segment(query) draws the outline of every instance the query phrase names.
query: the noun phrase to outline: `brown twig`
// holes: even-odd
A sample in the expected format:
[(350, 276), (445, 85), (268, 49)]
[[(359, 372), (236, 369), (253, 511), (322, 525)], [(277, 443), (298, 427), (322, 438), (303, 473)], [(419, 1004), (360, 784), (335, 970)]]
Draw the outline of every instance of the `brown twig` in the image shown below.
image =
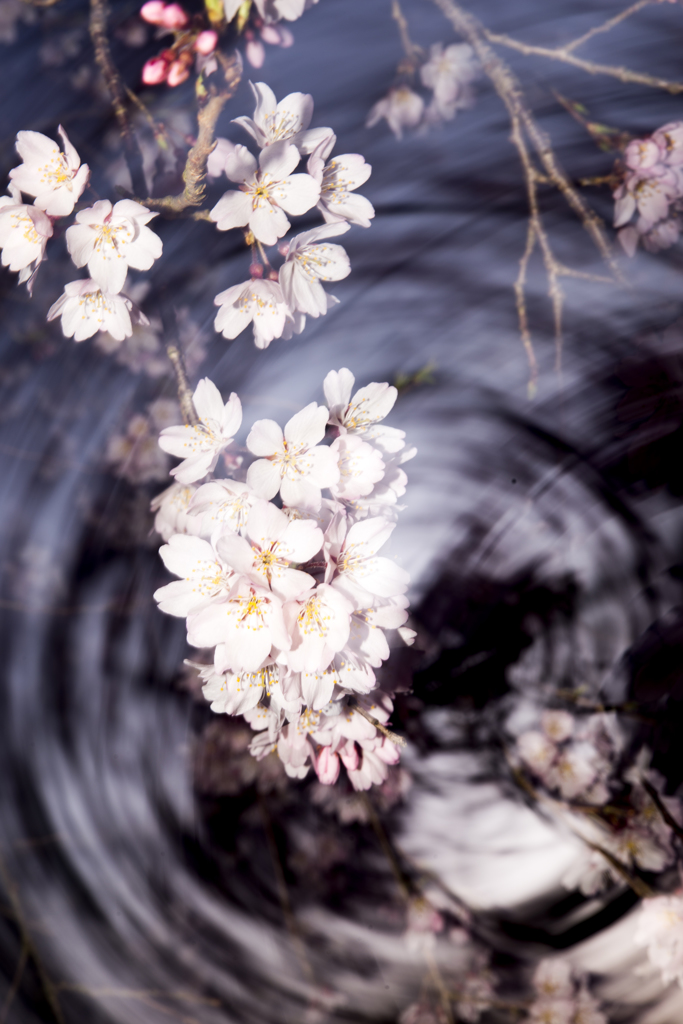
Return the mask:
[(179, 403), (184, 420), (186, 425), (196, 426), (199, 422), (193, 400), (193, 393), (188, 381), (183, 360), (180, 350), (176, 344), (172, 342), (166, 345), (166, 351), (173, 368), (176, 378)]
[(112, 59), (107, 32), (107, 22), (108, 10), (106, 0), (90, 0), (90, 11), (89, 28), (95, 54), (95, 59), (101, 71), (111, 98), (113, 109), (118, 123), (123, 145), (126, 162), (130, 173), (133, 192), (143, 194), (146, 189), (142, 157), (137, 140), (129, 120), (126, 105), (126, 91)]
[(418, 894), (413, 883), (401, 866), (400, 858), (389, 837), (381, 821), (374, 805), (367, 791), (361, 791), (359, 795), (364, 806), (372, 827), (387, 859), (403, 897), (408, 901)]
[[(224, 57), (224, 67), (227, 89), (212, 95), (200, 109), (198, 113), (198, 128), (197, 139), (188, 154), (182, 177), (185, 186), (182, 192), (174, 196), (138, 199), (144, 206), (172, 215), (181, 213), (189, 207), (200, 206), (205, 197), (205, 182), (208, 157), (216, 145), (214, 135), (217, 120), (226, 102), (231, 98), (239, 83), (241, 74), (239, 64), (236, 58), (231, 61)], [(209, 219), (207, 215), (196, 219)]]
[(258, 800), (264, 829), (274, 870), (277, 893), (285, 923), (291, 938), (293, 947), (305, 976), (312, 981), (314, 977), (313, 971), (299, 927), (294, 914), (284, 873), (265, 797), (259, 791)]
[(651, 4), (654, 0), (638, 0), (636, 2), (618, 14), (610, 18), (601, 24), (589, 30), (582, 36), (578, 37), (568, 44), (561, 48), (566, 53), (570, 53), (593, 37), (597, 35), (608, 31), (645, 7)]
[(354, 702), (350, 702), (350, 706), (363, 717), (394, 744), (400, 747), (406, 747), (406, 739), (390, 730), (377, 719), (358, 704)]
[[(12, 910), (13, 916), (21, 937), (22, 949), (34, 962), (40, 983), (46, 998), (57, 1024), (65, 1024), (64, 1019), (55, 989), (45, 970), (26, 923), (25, 917), (19, 896), (15, 885), (10, 875), (3, 858), (0, 855), (0, 880), (6, 891)], [(19, 973), (18, 968), (15, 977)]]
[(565, 48), (549, 48), (525, 43), (509, 36), (484, 29), (484, 33), (489, 42), (515, 50), (527, 56), (540, 56), (573, 65), (593, 75), (604, 75), (614, 77), (625, 83), (637, 84), (666, 91), (675, 95), (683, 92), (683, 82), (674, 82), (622, 67), (600, 64), (580, 58)]
[[(564, 276), (584, 276), (579, 272), (574, 272), (555, 259), (541, 219), (538, 198), (538, 185), (541, 180), (555, 187), (578, 218), (613, 275), (610, 281), (621, 281), (622, 277), (600, 219), (587, 205), (558, 164), (549, 138), (537, 123), (525, 101), (521, 85), (512, 71), (487, 43), (490, 34), (478, 20), (453, 0), (433, 0), (460, 35), (470, 43), (508, 112), (512, 128), (511, 139), (518, 153), (524, 174), (529, 208), (529, 223), (526, 243), (514, 288), (520, 333), (530, 366), (529, 393), (535, 392), (538, 371), (529, 328), (525, 289), (529, 262), (537, 243), (540, 249), (548, 281), (548, 293), (553, 309), (557, 368), (561, 368), (563, 294), (559, 281)], [(541, 176), (534, 163), (529, 147), (533, 149), (544, 171)]]
[(414, 44), (410, 36), (408, 23), (403, 13), (399, 0), (392, 0), (392, 6), (391, 8), (392, 18), (396, 21), (405, 55), (411, 66), (410, 70), (414, 70), (416, 61), (422, 52), (420, 47)]
[(671, 814), (661, 798), (661, 796), (647, 779), (642, 779), (642, 784), (664, 821), (679, 839), (683, 839), (683, 829)]

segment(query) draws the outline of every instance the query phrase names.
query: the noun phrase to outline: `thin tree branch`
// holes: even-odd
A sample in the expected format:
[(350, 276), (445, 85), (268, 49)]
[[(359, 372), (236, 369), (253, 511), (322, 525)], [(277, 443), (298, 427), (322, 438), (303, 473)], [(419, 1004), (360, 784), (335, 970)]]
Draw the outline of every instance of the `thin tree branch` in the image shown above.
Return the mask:
[(6, 891), (21, 938), (22, 946), (34, 962), (40, 983), (57, 1024), (65, 1024), (61, 1008), (57, 997), (56, 990), (46, 972), (27, 926), (20, 899), (15, 885), (5, 864), (4, 859), (0, 855), (0, 879)]
[[(507, 47), (529, 56), (540, 56), (570, 64), (594, 75), (604, 75), (616, 78), (625, 83), (638, 84), (663, 90), (675, 95), (683, 92), (683, 82), (674, 82), (622, 67), (599, 64), (579, 57), (563, 48), (550, 48), (524, 43), (509, 36), (484, 29), (484, 34), (491, 43)], [(440, 0), (435, 1), (441, 6)]]
[(118, 123), (123, 145), (125, 158), (130, 173), (133, 192), (143, 194), (146, 189), (141, 152), (127, 113), (125, 88), (112, 59), (107, 32), (108, 9), (106, 0), (90, 0), (90, 11), (89, 28), (95, 54), (95, 59), (101, 71), (111, 98), (113, 109)]
[[(189, 207), (200, 206), (205, 197), (205, 181), (208, 157), (216, 145), (214, 134), (218, 118), (226, 102), (233, 96), (241, 77), (240, 65), (236, 57), (231, 60), (225, 59), (223, 64), (227, 89), (212, 95), (200, 109), (198, 113), (198, 128), (197, 141), (189, 151), (182, 177), (185, 186), (183, 192), (176, 195), (159, 198), (141, 198), (136, 200), (151, 209), (156, 209), (171, 215), (182, 213)], [(209, 219), (204, 215), (196, 219)]]
[(649, 795), (664, 821), (679, 839), (683, 839), (683, 829), (671, 814), (661, 798), (659, 794), (647, 779), (642, 779), (642, 783), (643, 787)]
[(176, 378), (179, 403), (184, 420), (186, 425), (196, 426), (199, 422), (193, 400), (193, 393), (188, 381), (181, 352), (177, 345), (173, 342), (166, 344), (166, 351), (173, 368)]
[(416, 57), (421, 53), (420, 47), (414, 44), (410, 36), (408, 23), (403, 13), (399, 0), (392, 0), (392, 18), (397, 22), (403, 48), (406, 56), (414, 67)]
[(608, 31), (645, 7), (650, 5), (654, 0), (638, 0), (629, 7), (601, 24), (591, 29), (583, 35), (577, 38), (562, 48), (563, 52), (570, 53), (596, 35), (603, 33)]
[(395, 733), (382, 724), (378, 719), (373, 716), (357, 703), (351, 701), (350, 706), (356, 711), (393, 743), (400, 747), (406, 747), (406, 742), (405, 738)]

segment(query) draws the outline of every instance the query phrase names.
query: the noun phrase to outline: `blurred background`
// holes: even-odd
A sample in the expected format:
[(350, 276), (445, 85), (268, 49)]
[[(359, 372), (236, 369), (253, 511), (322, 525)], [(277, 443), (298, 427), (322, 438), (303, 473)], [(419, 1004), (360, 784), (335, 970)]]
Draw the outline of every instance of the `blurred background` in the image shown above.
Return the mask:
[[(334, 288), (341, 304), (298, 336), (257, 352), (248, 330), (232, 343), (213, 332), (214, 295), (248, 276), (249, 254), (238, 238), (203, 222), (156, 220), (164, 257), (131, 285), (158, 333), (118, 347), (103, 336), (77, 345), (44, 317), (75, 271), (57, 234), (30, 298), (6, 269), (0, 275), (0, 531), (2, 674), (0, 729), (0, 1018), (1, 1022), (273, 1022), (374, 1021), (443, 1024), (438, 978), (495, 978), (497, 995), (481, 1013), (482, 1022), (521, 1020), (532, 997), (528, 981), (538, 960), (558, 952), (585, 973), (609, 1021), (675, 1024), (683, 1018), (683, 994), (676, 984), (665, 986), (633, 942), (638, 896), (619, 879), (595, 897), (565, 881), (585, 856), (585, 844), (516, 785), (505, 756), (510, 717), (525, 721), (560, 689), (588, 688), (602, 708), (631, 702), (639, 710), (621, 727), (626, 750), (648, 743), (670, 794), (681, 784), (683, 517), (682, 513), (683, 321), (681, 249), (620, 259), (625, 286), (568, 279), (561, 373), (539, 257), (531, 261), (527, 300), (540, 379), (532, 401), (512, 290), (528, 231), (525, 190), (504, 107), (485, 77), (477, 83), (475, 105), (444, 125), (396, 140), (384, 123), (365, 129), (368, 110), (391, 87), (402, 52), (388, 0), (322, 0), (293, 25), (294, 48), (268, 47), (264, 67), (249, 69), (219, 122), (219, 134), (245, 142), (231, 118), (253, 112), (248, 80), (266, 81), (279, 97), (300, 90), (315, 97), (314, 126), (332, 126), (340, 153), (360, 152), (373, 167), (365, 193), (378, 211), (370, 229), (353, 228), (344, 240), (353, 274)], [(386, 670), (401, 689), (393, 725), (410, 739), (399, 769), (373, 798), (287, 779), (278, 762), (251, 760), (246, 725), (212, 714), (190, 670), (183, 622), (160, 614), (151, 593), (166, 581), (148, 503), (168, 481), (169, 460), (155, 446), (176, 387), (157, 336), (181, 340), (192, 382), (208, 373), (224, 393), (240, 393), (246, 426), (263, 415), (284, 421), (307, 401), (320, 400), (327, 371), (349, 366), (359, 384), (386, 380), (401, 385), (391, 422), (418, 448), (391, 553), (411, 574), (416, 648), (393, 655)], [(0, 0), (0, 150), (3, 176), (16, 163), (15, 132), (68, 130), (101, 198), (129, 184), (108, 97), (94, 66), (84, 0), (63, 0), (48, 9)], [(571, 180), (610, 174), (616, 153), (601, 151), (557, 96), (585, 105), (592, 119), (640, 137), (683, 114), (679, 97), (547, 60), (500, 52), (521, 77), (527, 99)], [(141, 66), (160, 46), (131, 3), (113, 0), (110, 21), (114, 56), (125, 81), (168, 129), (165, 150), (156, 149), (143, 114), (139, 123), (152, 195), (176, 191), (194, 121), (192, 80), (176, 89), (140, 87)], [(541, 45), (558, 46), (620, 10), (617, 0), (479, 0), (469, 8), (489, 27)], [(683, 11), (678, 4), (655, 3), (590, 44), (590, 59), (679, 79)], [(588, 273), (605, 272), (587, 234), (557, 194), (541, 189), (543, 215), (559, 259)], [(419, 46), (460, 41), (439, 11), (427, 0), (405, 0), (404, 12)], [(427, 892), (447, 924), (434, 945), (415, 922), (416, 892)], [(611, 189), (595, 186), (582, 191), (613, 237)], [(477, 1007), (452, 1011), (452, 1019), (477, 1020)]]

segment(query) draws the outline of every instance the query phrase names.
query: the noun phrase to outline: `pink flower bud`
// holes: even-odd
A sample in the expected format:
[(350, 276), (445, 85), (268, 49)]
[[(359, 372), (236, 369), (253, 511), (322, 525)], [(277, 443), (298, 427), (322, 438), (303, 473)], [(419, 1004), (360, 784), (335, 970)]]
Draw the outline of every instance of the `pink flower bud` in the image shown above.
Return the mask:
[(206, 56), (214, 51), (218, 42), (218, 36), (216, 32), (212, 30), (205, 30), (198, 35), (194, 43), (194, 49), (199, 53)]
[(189, 78), (190, 73), (190, 69), (184, 61), (176, 60), (170, 66), (167, 77), (167, 84), (171, 87), (175, 87), (181, 84)]
[(268, 279), (275, 282), (279, 281), (279, 274), (277, 270), (271, 269), (268, 273)]
[(259, 263), (252, 263), (249, 268), (250, 275), (252, 279), (257, 278), (263, 278), (263, 266)]
[(263, 44), (258, 40), (248, 42), (245, 51), (245, 55), (250, 65), (255, 68), (259, 68), (263, 65), (265, 58), (265, 50)]
[(333, 753), (329, 747), (323, 747), (320, 752), (316, 761), (315, 768), (319, 781), (325, 785), (333, 785), (336, 781), (339, 775), (340, 767), (340, 762), (336, 753)]
[(278, 251), (280, 255), (286, 258), (289, 252), (289, 243), (285, 241), (281, 241), (278, 245)]
[(149, 24), (158, 25), (163, 24), (163, 20), (164, 10), (166, 5), (164, 0), (149, 0), (140, 8), (140, 17)]
[(142, 82), (147, 85), (157, 85), (165, 81), (167, 77), (169, 66), (167, 61), (162, 57), (156, 57), (148, 60), (145, 64), (142, 71)]
[(165, 7), (162, 17), (162, 23), (164, 27), (174, 30), (184, 28), (189, 22), (189, 17), (183, 9), (178, 3), (172, 3)]
[(342, 762), (348, 771), (353, 771), (358, 769), (360, 761), (358, 750), (354, 742), (348, 740), (344, 747), (339, 751)]

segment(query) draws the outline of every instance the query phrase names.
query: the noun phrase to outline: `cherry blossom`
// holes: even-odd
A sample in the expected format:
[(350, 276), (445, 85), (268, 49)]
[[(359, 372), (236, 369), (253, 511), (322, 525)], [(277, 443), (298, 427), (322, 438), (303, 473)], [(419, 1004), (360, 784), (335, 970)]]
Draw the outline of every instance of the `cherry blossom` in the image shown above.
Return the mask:
[(664, 985), (676, 980), (683, 988), (683, 897), (679, 894), (652, 897), (644, 900), (641, 906), (636, 933), (634, 937), (635, 944), (646, 948), (649, 961), (661, 974)]
[(218, 540), (218, 549), (221, 556), (235, 571), (262, 586), (268, 587), (283, 600), (296, 598), (315, 585), (315, 579), (307, 573), (291, 567), (293, 563), (304, 564), (322, 548), (323, 532), (310, 520), (291, 520), (280, 510), (267, 501), (258, 501), (253, 505), (244, 528), (244, 535), (225, 534)]
[(312, 402), (287, 422), (284, 431), (272, 420), (260, 420), (255, 423), (247, 439), (247, 448), (259, 458), (249, 468), (246, 481), (262, 498), (271, 499), (280, 491), (284, 504), (319, 509), (322, 500), (321, 489), (337, 482), (340, 474), (334, 451), (317, 443), (324, 438), (328, 410)]
[(70, 214), (88, 182), (89, 176), (89, 166), (81, 163), (77, 152), (60, 124), (58, 130), (65, 150), (62, 154), (57, 144), (46, 136), (34, 131), (20, 131), (17, 136), (17, 151), (24, 162), (10, 171), (10, 178), (21, 192), (35, 197), (35, 205), (50, 216), (58, 217)]
[(402, 138), (403, 130), (407, 128), (416, 128), (422, 120), (424, 109), (424, 102), (422, 98), (406, 85), (393, 87), (386, 96), (375, 104), (371, 109), (366, 120), (366, 127), (370, 128), (377, 124), (382, 118), (386, 119), (391, 130), (398, 139)]
[(362, 439), (379, 446), (381, 450), (388, 452), (397, 452), (404, 448), (404, 432), (396, 429), (378, 425), (388, 414), (394, 406), (398, 393), (396, 388), (386, 383), (372, 383), (360, 389), (351, 397), (355, 379), (350, 370), (343, 368), (338, 371), (330, 371), (324, 381), (324, 394), (329, 407), (329, 423), (337, 427), (342, 434), (351, 433), (360, 435)]
[(111, 294), (102, 290), (96, 281), (88, 279), (68, 283), (62, 295), (49, 309), (47, 317), (48, 322), (60, 316), (64, 335), (80, 342), (92, 336), (98, 331), (108, 332), (115, 340), (121, 340), (131, 335), (133, 322), (147, 324), (148, 320), (128, 297), (118, 294)]
[(256, 103), (253, 119), (245, 116), (234, 119), (233, 123), (238, 124), (248, 132), (261, 149), (277, 143), (287, 142), (294, 145), (300, 153), (309, 154), (325, 138), (331, 134), (331, 130), (327, 128), (307, 130), (313, 114), (314, 103), (311, 95), (302, 93), (291, 93), (278, 103), (272, 90), (264, 83), (249, 83)]
[(238, 673), (242, 671), (255, 671), (261, 668), (269, 658), (273, 647), (281, 651), (288, 651), (291, 641), (284, 624), (281, 601), (268, 589), (254, 585), (249, 580), (241, 579), (233, 589), (229, 597), (221, 601), (213, 601), (205, 607), (189, 616), (187, 622), (189, 643), (197, 648), (222, 646), (223, 668)]
[[(286, 20), (297, 20), (304, 12), (307, 7), (318, 2), (318, 0), (254, 0), (255, 6), (261, 18), (268, 22), (279, 21), (282, 17)], [(226, 20), (231, 23), (242, 6), (243, 0), (223, 0)]]
[(323, 225), (296, 236), (291, 240), (287, 257), (279, 273), (279, 279), (285, 301), (289, 308), (316, 317), (326, 314), (328, 307), (327, 296), (320, 281), (339, 281), (350, 274), (350, 265), (348, 257), (342, 246), (321, 240), (347, 232), (348, 224)]
[(336, 136), (332, 133), (318, 145), (309, 158), (307, 166), (308, 173), (320, 184), (321, 192), (317, 206), (327, 223), (344, 221), (367, 228), (375, 215), (374, 207), (365, 197), (353, 194), (355, 189), (364, 184), (370, 176), (372, 168), (360, 154), (342, 154), (325, 163), (336, 141)]
[(273, 663), (269, 663), (254, 672), (219, 672), (213, 665), (200, 668), (200, 676), (204, 682), (203, 694), (214, 712), (232, 715), (243, 714), (255, 708), (263, 696), (271, 697), (273, 690), (279, 683), (281, 671), (280, 667)]
[(188, 508), (191, 517), (201, 524), (200, 531), (202, 535), (210, 536), (218, 525), (224, 524), (237, 533), (245, 527), (250, 512), (258, 498), (246, 483), (229, 479), (221, 479), (202, 484), (194, 493)]
[[(244, 36), (247, 41), (245, 48), (245, 56), (250, 65), (257, 69), (263, 66), (266, 54), (264, 43), (285, 48), (291, 47), (294, 42), (294, 37), (290, 30), (283, 26), (268, 23), (245, 30)], [(257, 32), (260, 38), (255, 37)]]
[(180, 483), (189, 484), (201, 479), (215, 468), (220, 453), (230, 444), (241, 423), (242, 416), (241, 402), (234, 392), (224, 406), (218, 388), (207, 377), (198, 384), (193, 396), (193, 402), (200, 422), (195, 426), (188, 425), (167, 427), (160, 433), (159, 446), (168, 453), (184, 460), (170, 472)]
[(338, 483), (330, 485), (330, 490), (334, 497), (343, 500), (353, 500), (370, 494), (376, 485), (384, 476), (386, 467), (380, 452), (356, 435), (344, 434), (337, 438), (331, 446), (337, 457), (340, 476)]
[(216, 296), (214, 302), (220, 308), (214, 322), (215, 329), (229, 340), (236, 338), (249, 324), (253, 322), (254, 342), (257, 348), (264, 349), (268, 347), (271, 341), (282, 336), (285, 331), (288, 315), (288, 309), (279, 283), (268, 280), (253, 279), (247, 282), (230, 287)]
[(291, 624), (292, 645), (288, 655), (288, 663), (295, 672), (315, 673), (324, 671), (333, 659), (334, 654), (342, 650), (349, 637), (352, 606), (342, 594), (325, 584), (320, 584), (311, 595), (307, 595), (298, 602), (289, 602), (285, 611)]
[(353, 524), (344, 537), (336, 561), (336, 568), (331, 584), (351, 600), (355, 607), (362, 607), (371, 595), (382, 597), (394, 597), (404, 593), (409, 583), (409, 575), (390, 559), (376, 554), (393, 532), (395, 524), (381, 517), (373, 517)]
[(258, 163), (245, 146), (236, 146), (233, 154), (226, 159), (226, 174), (231, 180), (240, 184), (240, 189), (226, 192), (209, 214), (221, 231), (248, 226), (257, 240), (267, 245), (273, 245), (288, 231), (290, 224), (286, 214), (299, 215), (305, 213), (315, 205), (320, 196), (320, 186), (308, 173), (292, 174), (300, 160), (298, 148), (287, 141), (274, 143), (261, 150)]
[(214, 598), (228, 594), (236, 582), (236, 574), (220, 557), (215, 546), (196, 536), (178, 534), (171, 537), (168, 543), (161, 547), (159, 553), (166, 568), (180, 579), (163, 586), (153, 594), (161, 610), (171, 615), (184, 618), (206, 605)]
[(184, 533), (194, 535), (199, 535), (203, 532), (201, 518), (190, 514), (189, 510), (191, 501), (197, 489), (193, 486), (174, 482), (171, 486), (153, 499), (150, 507), (152, 512), (156, 513), (154, 527), (164, 540), (169, 541), (174, 534)]
[(480, 68), (472, 49), (468, 44), (452, 44), (445, 48), (440, 42), (431, 46), (429, 60), (420, 68), (420, 75), (423, 85), (433, 90), (433, 98), (430, 107), (430, 114), (444, 120), (451, 120), (455, 115), (457, 110), (471, 106), (472, 98), (470, 84), (479, 74)]
[(31, 282), (44, 256), (47, 240), (52, 236), (53, 230), (52, 223), (48, 215), (35, 206), (26, 205), (21, 202), (21, 195), (16, 186), (10, 185), (10, 196), (0, 197), (0, 248), (2, 248), (2, 266), (8, 266), (11, 271), (20, 271), (19, 283)]
[(81, 267), (87, 265), (91, 278), (109, 293), (118, 293), (123, 288), (129, 266), (137, 270), (148, 270), (162, 254), (162, 241), (146, 224), (157, 215), (133, 200), (124, 199), (113, 205), (107, 200), (100, 200), (92, 207), (76, 213), (76, 223), (66, 230), (67, 247), (76, 266)]

